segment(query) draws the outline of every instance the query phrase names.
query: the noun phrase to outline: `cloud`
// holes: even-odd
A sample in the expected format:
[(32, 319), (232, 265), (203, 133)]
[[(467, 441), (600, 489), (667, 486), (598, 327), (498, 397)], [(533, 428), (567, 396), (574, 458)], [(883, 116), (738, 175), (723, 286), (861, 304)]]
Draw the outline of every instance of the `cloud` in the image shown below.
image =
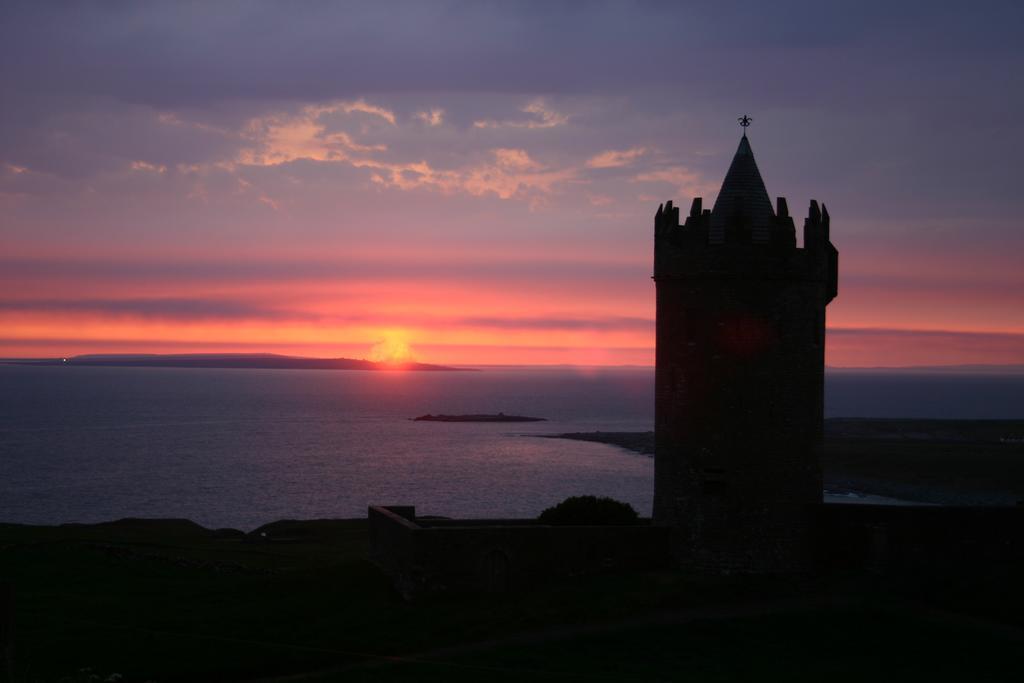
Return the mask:
[(524, 150), (494, 149), (495, 163), (475, 166), (460, 175), (459, 188), (474, 195), (492, 193), (503, 199), (509, 199), (519, 195), (537, 192), (547, 194), (555, 191), (557, 186), (574, 180), (577, 176), (577, 172), (574, 168), (548, 169), (536, 162)]
[(975, 341), (997, 343), (1010, 345), (1024, 355), (1024, 333), (927, 329), (888, 328), (874, 327), (860, 328), (838, 327), (829, 327), (827, 332), (831, 335), (838, 335), (848, 337), (876, 337), (881, 336), (939, 340), (944, 341), (954, 340)]
[[(477, 196), (492, 194), (502, 199), (525, 198), (554, 192), (558, 186), (578, 178), (578, 170), (570, 166), (550, 168), (533, 159), (525, 149), (506, 147), (489, 150), (490, 160), (470, 162), (453, 168), (438, 168), (426, 159), (403, 161), (388, 160), (377, 154), (389, 151), (389, 146), (382, 143), (369, 144), (357, 143), (349, 132), (335, 128), (339, 123), (335, 117), (356, 112), (373, 113), (394, 126), (395, 116), (389, 110), (358, 100), (354, 102), (306, 105), (294, 113), (278, 113), (252, 119), (246, 123), (241, 136), (250, 142), (227, 167), (235, 163), (251, 166), (276, 166), (300, 160), (339, 163), (371, 171), (370, 181), (381, 186), (403, 190), (426, 189), (448, 194), (461, 193)], [(428, 125), (444, 116), (440, 110), (431, 110)], [(277, 210), (280, 204), (264, 195), (258, 199)]]
[(129, 167), (134, 171), (150, 172), (155, 173), (162, 174), (167, 171), (167, 167), (164, 165), (159, 165), (153, 164), (143, 161), (132, 161)]
[(421, 188), (432, 189), (446, 194), (462, 192), (477, 196), (493, 194), (502, 199), (510, 199), (538, 193), (549, 194), (555, 191), (558, 186), (576, 179), (579, 173), (573, 168), (549, 169), (532, 159), (526, 151), (521, 149), (499, 148), (491, 151), (493, 161), (471, 165), (460, 169), (450, 170), (437, 170), (426, 161), (407, 163), (393, 163), (370, 160), (358, 160), (351, 162), (356, 166), (375, 169), (372, 181), (386, 187), (395, 187), (406, 190)]
[(353, 102), (344, 102), (334, 106), (324, 108), (323, 111), (328, 112), (340, 110), (346, 113), (358, 112), (365, 113), (380, 117), (392, 125), (396, 125), (396, 121), (394, 113), (389, 110), (379, 106), (369, 104), (364, 99), (360, 99)]
[(78, 313), (161, 319), (188, 320), (267, 318), (276, 319), (293, 316), (280, 311), (238, 300), (215, 299), (161, 298), (133, 298), (129, 299), (46, 299), (0, 300), (0, 312), (19, 313), (71, 314)]
[(655, 322), (652, 318), (612, 316), (587, 318), (564, 316), (549, 316), (545, 317), (464, 317), (445, 322), (466, 326), (505, 329), (556, 330), (629, 331), (635, 331), (653, 334)]
[(549, 108), (542, 99), (537, 99), (521, 107), (520, 111), (528, 115), (524, 118), (498, 121), (494, 120), (478, 120), (472, 125), (476, 128), (510, 128), (543, 129), (564, 125), (570, 120), (568, 116), (557, 112)]
[[(110, 96), (160, 107), (201, 106), (232, 100), (318, 101), (386, 91), (503, 92), (578, 92), (640, 89), (655, 84), (732, 101), (737, 91), (778, 103), (791, 99), (786, 87), (814, 81), (823, 101), (849, 87), (847, 75), (858, 70), (866, 80), (886, 71), (877, 66), (926, 57), (929, 49), (954, 52), (946, 38), (951, 28), (959, 28), (956, 51), (1013, 45), (1019, 12), (1010, 2), (980, 12), (938, 12), (919, 2), (839, 4), (813, 13), (801, 2), (739, 8), (713, 3), (480, 3), (474, 6), (454, 0), (432, 2), (316, 3), (298, 12), (285, 4), (257, 0), (245, 3), (206, 4), (180, 3), (106, 3), (59, 5), (30, 2), (5, 2), (0, 29), (0, 63), (10, 66), (4, 81), (13, 88)], [(846, 60), (842, 51), (865, 46), (874, 48), (865, 60)], [(778, 66), (779, 54), (791, 57), (787, 69), (775, 68), (775, 78), (764, 78), (765, 70)], [(749, 60), (759, 51), (777, 59), (759, 61), (759, 69), (749, 69)], [(913, 87), (896, 68), (890, 78)], [(712, 63), (716, 69), (692, 67)]]
[[(377, 313), (371, 308), (359, 310), (357, 301), (347, 302), (345, 313), (319, 312), (291, 307), (287, 303), (271, 306), (241, 298), (178, 298), (81, 299), (28, 299), (0, 300), (0, 314), (11, 313), (57, 316), (86, 314), (103, 318), (124, 318), (154, 320), (172, 320), (184, 323), (191, 322), (261, 320), (277, 323), (294, 322), (334, 325), (381, 325), (391, 319), (388, 312)], [(462, 328), (503, 330), (625, 331), (647, 333), (653, 332), (655, 322), (652, 318), (610, 315), (585, 317), (553, 314), (544, 316), (444, 315), (425, 311), (401, 316), (405, 327), (448, 330)]]
[(614, 168), (631, 165), (640, 157), (648, 151), (645, 147), (636, 147), (630, 149), (618, 151), (616, 150), (610, 150), (602, 152), (590, 158), (586, 163), (587, 168)]
[(826, 338), (827, 361), (830, 365), (851, 367), (944, 365), (954, 364), (1024, 364), (1024, 333), (925, 329), (828, 327)]
[(232, 132), (225, 128), (198, 121), (183, 120), (176, 112), (160, 111), (157, 116), (157, 121), (163, 125), (170, 126), (187, 127), (202, 131), (216, 133), (223, 135), (230, 135)]
[(518, 171), (534, 171), (543, 167), (532, 159), (525, 150), (520, 149), (498, 148), (493, 151), (497, 165), (506, 168)]
[(435, 127), (442, 125), (445, 113), (443, 109), (437, 108), (433, 108), (431, 109), (417, 112), (414, 114), (414, 118), (423, 122), (429, 126)]
[(165, 283), (168, 287), (191, 285), (203, 288), (228, 287), (232, 290), (252, 282), (287, 286), (306, 281), (343, 281), (353, 278), (393, 281), (436, 281), (469, 282), (497, 281), (504, 287), (517, 282), (548, 282), (581, 281), (592, 283), (608, 280), (644, 279), (648, 264), (646, 260), (637, 262), (627, 259), (581, 259), (576, 253), (543, 258), (532, 252), (511, 256), (494, 253), (467, 259), (455, 254), (444, 257), (430, 253), (404, 258), (388, 251), (376, 254), (368, 253), (353, 254), (348, 257), (294, 259), (275, 257), (240, 259), (228, 258), (175, 258), (170, 256), (136, 259), (45, 257), (41, 258), (0, 258), (0, 285), (13, 292), (15, 283), (64, 287), (70, 282), (106, 283), (120, 290), (144, 280), (151, 285)]
[(281, 208), (280, 202), (264, 194), (258, 197), (258, 201), (264, 204), (270, 208), (275, 211), (279, 211)]
[(667, 168), (639, 173), (633, 176), (630, 181), (636, 183), (659, 183), (671, 185), (681, 196), (703, 196), (717, 191), (717, 186), (708, 184), (702, 175), (688, 168), (681, 166), (673, 166)]
[(332, 114), (357, 112), (372, 113), (394, 125), (394, 115), (385, 109), (372, 106), (360, 100), (354, 103), (345, 102), (304, 106), (297, 114), (278, 114), (250, 119), (243, 129), (243, 136), (252, 143), (238, 154), (237, 162), (249, 165), (277, 165), (301, 159), (308, 159), (316, 161), (342, 161), (347, 159), (351, 153), (365, 153), (386, 151), (386, 144), (358, 144), (347, 131), (339, 130), (329, 131), (327, 119)]

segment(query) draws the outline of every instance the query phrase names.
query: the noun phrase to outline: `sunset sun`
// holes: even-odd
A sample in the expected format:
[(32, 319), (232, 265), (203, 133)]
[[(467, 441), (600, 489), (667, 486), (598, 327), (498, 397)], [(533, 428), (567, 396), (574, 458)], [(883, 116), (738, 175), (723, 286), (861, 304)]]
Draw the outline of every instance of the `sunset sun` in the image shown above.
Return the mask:
[(383, 338), (373, 345), (370, 352), (370, 360), (380, 363), (393, 364), (400, 364), (414, 361), (413, 353), (407, 340), (403, 333), (391, 331), (384, 334)]

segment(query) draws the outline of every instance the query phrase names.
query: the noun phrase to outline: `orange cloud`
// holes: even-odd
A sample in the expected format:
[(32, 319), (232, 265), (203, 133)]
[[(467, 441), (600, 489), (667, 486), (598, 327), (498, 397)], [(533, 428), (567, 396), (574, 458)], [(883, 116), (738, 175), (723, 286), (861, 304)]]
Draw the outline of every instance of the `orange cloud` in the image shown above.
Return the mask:
[(647, 149), (643, 147), (637, 147), (625, 150), (608, 150), (600, 153), (590, 158), (586, 163), (587, 168), (613, 168), (631, 165), (638, 158), (647, 153)]
[(383, 119), (392, 125), (396, 125), (396, 119), (393, 112), (385, 108), (367, 103), (364, 99), (360, 99), (353, 102), (344, 102), (331, 106), (321, 107), (321, 111), (326, 112), (330, 112), (340, 110), (346, 113), (358, 112), (365, 113), (379, 117)]
[(408, 190), (422, 187), (447, 193), (462, 192), (478, 196), (494, 194), (503, 199), (508, 199), (533, 193), (547, 194), (553, 192), (557, 186), (575, 179), (578, 174), (574, 168), (548, 169), (531, 158), (524, 150), (500, 148), (492, 151), (494, 162), (474, 165), (460, 170), (436, 170), (425, 161), (409, 163), (391, 163), (366, 159), (353, 161), (353, 166), (377, 169), (371, 180), (381, 185)]
[(329, 114), (358, 112), (369, 113), (380, 117), (394, 125), (394, 113), (359, 100), (351, 103), (344, 102), (327, 105), (308, 105), (294, 115), (282, 114), (251, 119), (245, 126), (243, 134), (252, 144), (240, 152), (236, 161), (241, 164), (265, 166), (285, 163), (299, 159), (308, 159), (318, 161), (344, 161), (353, 153), (367, 153), (387, 150), (386, 144), (360, 144), (354, 141), (350, 134), (343, 131), (328, 132), (324, 116)]

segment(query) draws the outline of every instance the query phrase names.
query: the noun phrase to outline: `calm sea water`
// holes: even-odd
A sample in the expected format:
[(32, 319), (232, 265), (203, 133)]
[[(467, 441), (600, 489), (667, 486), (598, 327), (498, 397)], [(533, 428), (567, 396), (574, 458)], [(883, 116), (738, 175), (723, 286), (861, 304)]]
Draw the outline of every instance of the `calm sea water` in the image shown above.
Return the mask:
[[(572, 494), (609, 495), (629, 502), (645, 514), (651, 510), (653, 459), (602, 444), (534, 438), (528, 435), (572, 431), (628, 431), (653, 429), (653, 372), (648, 369), (575, 370), (498, 369), (460, 373), (389, 373), (286, 370), (235, 370), (0, 366), (0, 521), (42, 523), (105, 521), (127, 516), (186, 517), (210, 527), (232, 526), (247, 529), (275, 519), (363, 516), (368, 503), (414, 503), (421, 513), (468, 517), (530, 516)], [(1024, 377), (832, 373), (827, 382), (828, 415), (908, 417), (1024, 417)], [(550, 419), (543, 423), (493, 424), (412, 422), (407, 418), (426, 413), (476, 413), (532, 414)]]

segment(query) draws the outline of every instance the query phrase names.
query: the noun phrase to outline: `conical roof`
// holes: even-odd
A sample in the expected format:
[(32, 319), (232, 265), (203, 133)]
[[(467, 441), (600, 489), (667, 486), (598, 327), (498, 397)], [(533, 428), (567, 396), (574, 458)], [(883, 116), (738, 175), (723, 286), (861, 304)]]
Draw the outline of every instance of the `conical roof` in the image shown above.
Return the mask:
[(774, 215), (772, 205), (755, 161), (747, 136), (744, 134), (723, 182), (711, 213), (710, 243), (724, 243), (727, 229), (731, 226), (750, 231), (753, 243), (767, 242)]

